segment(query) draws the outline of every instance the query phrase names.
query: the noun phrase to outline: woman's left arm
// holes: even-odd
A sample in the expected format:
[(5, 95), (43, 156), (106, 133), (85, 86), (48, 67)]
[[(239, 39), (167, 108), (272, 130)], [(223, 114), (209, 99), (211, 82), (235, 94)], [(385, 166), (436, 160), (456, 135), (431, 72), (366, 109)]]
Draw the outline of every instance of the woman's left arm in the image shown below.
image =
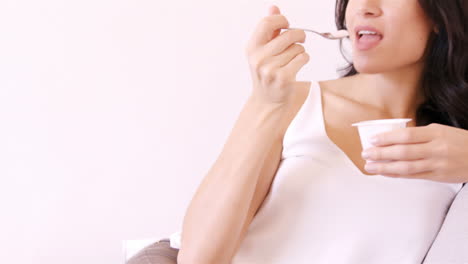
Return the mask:
[(412, 127), (397, 129), (387, 132), (381, 133), (375, 136), (376, 140), (373, 147), (366, 149), (362, 152), (362, 157), (367, 160), (379, 161), (380, 160), (393, 160), (386, 163), (366, 163), (366, 169), (369, 173), (378, 174), (383, 176), (422, 179), (426, 179), (436, 181), (450, 183), (461, 183), (468, 182), (468, 130), (433, 123), (426, 126)]

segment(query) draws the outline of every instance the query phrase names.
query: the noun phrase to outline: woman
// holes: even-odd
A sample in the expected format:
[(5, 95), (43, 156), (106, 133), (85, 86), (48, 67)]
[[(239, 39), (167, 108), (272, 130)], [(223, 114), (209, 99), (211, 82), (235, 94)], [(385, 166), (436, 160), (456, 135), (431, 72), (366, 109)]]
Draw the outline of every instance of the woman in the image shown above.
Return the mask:
[[(304, 48), (296, 42), (305, 42), (305, 32), (298, 30), (280, 31), (289, 27), (289, 23), (276, 6), (271, 7), (269, 16), (262, 20), (248, 44), (247, 51), (254, 84), (251, 96), (245, 105), (221, 154), (199, 187), (185, 215), (180, 252), (173, 248), (167, 255), (177, 256), (178, 263), (274, 263), (422, 263), (453, 199), (468, 178), (468, 114), (468, 60), (465, 50), (468, 46), (467, 22), (468, 8), (466, 0), (441, 1), (419, 0), (337, 0), (336, 11), (338, 29), (348, 29), (353, 49), (352, 63), (341, 79), (318, 82), (295, 82), (296, 73), (310, 60)], [(377, 135), (374, 147), (362, 151), (357, 130), (350, 125), (358, 121), (389, 118), (413, 118), (408, 127)], [(388, 163), (368, 164), (368, 160), (394, 160)]]

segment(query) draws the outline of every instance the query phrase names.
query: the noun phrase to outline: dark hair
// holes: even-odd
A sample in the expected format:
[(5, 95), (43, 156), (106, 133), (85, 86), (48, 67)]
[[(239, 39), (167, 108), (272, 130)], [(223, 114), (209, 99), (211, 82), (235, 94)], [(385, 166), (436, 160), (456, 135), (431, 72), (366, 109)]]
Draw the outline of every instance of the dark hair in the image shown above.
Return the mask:
[[(467, 52), (468, 44), (468, 0), (451, 0), (447, 1), (435, 0), (419, 0), (420, 5), (437, 29), (438, 33), (432, 32), (425, 51), (425, 67), (422, 74), (422, 88), (425, 100), (417, 109), (416, 116), (416, 126), (423, 126), (432, 123), (438, 123), (468, 130), (468, 56)], [(346, 29), (345, 13), (349, 0), (337, 0), (335, 10), (335, 21), (338, 29)], [(349, 65), (339, 70), (344, 78), (358, 73), (351, 62)], [(343, 48), (340, 42), (341, 53)]]

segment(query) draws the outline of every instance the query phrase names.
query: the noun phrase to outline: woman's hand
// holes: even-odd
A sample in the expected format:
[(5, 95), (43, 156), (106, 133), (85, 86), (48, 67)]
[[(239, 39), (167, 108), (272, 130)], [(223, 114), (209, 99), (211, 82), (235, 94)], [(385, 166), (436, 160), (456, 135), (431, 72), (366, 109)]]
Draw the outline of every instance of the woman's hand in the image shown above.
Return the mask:
[(298, 72), (309, 60), (309, 56), (305, 51), (304, 47), (296, 42), (305, 42), (306, 36), (304, 30), (288, 30), (280, 34), (281, 30), (289, 28), (289, 23), (285, 17), (280, 14), (280, 10), (274, 5), (269, 8), (269, 15), (261, 20), (257, 27), (246, 48), (246, 53), (248, 57), (253, 84), (252, 96), (256, 101), (270, 105), (287, 105), (291, 100), (293, 92), (298, 83), (295, 79)]
[(371, 163), (367, 162), (365, 167), (368, 172), (385, 176), (420, 179), (425, 179), (442, 182), (453, 183), (459, 183), (468, 182), (468, 131), (466, 130), (449, 126), (434, 123), (426, 126), (416, 127), (410, 127), (394, 130), (376, 135), (377, 141), (374, 146), (363, 151), (362, 155), (364, 159), (376, 161), (381, 160), (393, 160), (387, 163)]

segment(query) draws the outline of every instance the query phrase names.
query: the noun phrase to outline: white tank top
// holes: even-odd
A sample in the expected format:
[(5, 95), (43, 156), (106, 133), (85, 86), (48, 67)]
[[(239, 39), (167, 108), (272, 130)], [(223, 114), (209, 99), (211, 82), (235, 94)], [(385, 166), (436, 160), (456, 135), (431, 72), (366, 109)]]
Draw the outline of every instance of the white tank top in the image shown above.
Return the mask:
[(347, 156), (326, 134), (324, 124), (320, 83), (313, 81), (307, 98), (288, 128), (283, 139), (283, 150), (280, 164), (270, 190), (258, 212), (250, 224), (245, 238), (233, 259), (232, 264), (356, 264), (421, 264), (440, 228), (449, 206), (462, 185), (415, 179), (392, 178), (378, 175), (368, 176), (362, 173)]

